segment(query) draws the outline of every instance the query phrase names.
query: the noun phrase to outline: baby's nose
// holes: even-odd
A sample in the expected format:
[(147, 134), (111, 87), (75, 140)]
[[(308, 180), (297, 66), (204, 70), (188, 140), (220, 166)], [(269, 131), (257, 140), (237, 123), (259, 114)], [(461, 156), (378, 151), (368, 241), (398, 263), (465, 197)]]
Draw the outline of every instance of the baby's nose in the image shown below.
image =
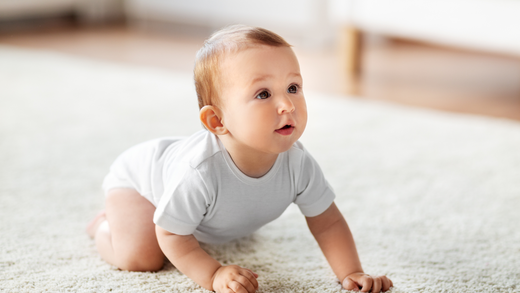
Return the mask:
[(295, 111), (295, 107), (294, 104), (290, 98), (284, 97), (283, 97), (280, 104), (279, 109), (279, 113), (282, 114), (287, 113), (291, 113)]

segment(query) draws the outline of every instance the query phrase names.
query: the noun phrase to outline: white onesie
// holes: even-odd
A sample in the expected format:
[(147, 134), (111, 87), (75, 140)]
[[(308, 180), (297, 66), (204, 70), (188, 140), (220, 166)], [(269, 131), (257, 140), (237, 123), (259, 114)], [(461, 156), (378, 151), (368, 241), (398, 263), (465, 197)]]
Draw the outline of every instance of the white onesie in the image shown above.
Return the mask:
[(119, 156), (112, 166), (102, 186), (107, 193), (111, 188), (124, 187), (133, 188), (150, 201), (156, 208), (154, 219), (155, 224), (172, 233), (180, 235), (193, 234), (198, 241), (208, 243), (222, 243), (251, 234), (262, 226), (279, 217), (291, 203), (297, 204), (304, 215), (310, 217), (319, 215), (331, 205), (335, 196), (318, 165), (300, 142), (296, 142), (290, 150), (280, 154), (270, 171), (261, 178), (251, 178), (242, 173), (236, 166), (218, 138), (208, 130), (202, 130), (186, 138), (161, 138), (142, 143), (131, 148)]

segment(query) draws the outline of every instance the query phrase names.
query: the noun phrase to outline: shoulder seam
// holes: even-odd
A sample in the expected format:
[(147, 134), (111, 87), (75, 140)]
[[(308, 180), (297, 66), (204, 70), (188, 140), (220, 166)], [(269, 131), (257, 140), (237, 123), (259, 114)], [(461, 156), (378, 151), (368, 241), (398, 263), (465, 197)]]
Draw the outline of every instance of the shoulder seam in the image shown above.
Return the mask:
[(197, 172), (197, 173), (199, 177), (203, 184), (206, 191), (205, 195), (206, 193), (208, 196), (208, 198), (206, 198), (207, 201), (211, 203), (213, 201), (209, 199), (210, 195), (209, 189), (206, 182), (205, 181), (202, 175), (201, 175), (199, 170), (197, 169), (194, 170)]
[(193, 166), (192, 163), (193, 160), (190, 160), (190, 164), (189, 164), (191, 168), (199, 170), (198, 169), (198, 167), (203, 163), (209, 159), (222, 152), (222, 150), (218, 150), (218, 151), (198, 162), (198, 164)]

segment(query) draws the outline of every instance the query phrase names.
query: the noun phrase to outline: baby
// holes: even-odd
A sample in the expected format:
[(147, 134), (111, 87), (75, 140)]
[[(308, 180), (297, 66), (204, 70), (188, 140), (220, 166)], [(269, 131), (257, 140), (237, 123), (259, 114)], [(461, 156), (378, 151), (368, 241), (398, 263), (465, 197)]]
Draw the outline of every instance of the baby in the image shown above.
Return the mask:
[(226, 28), (212, 35), (197, 54), (194, 73), (200, 111), (200, 119), (205, 128), (187, 138), (163, 138), (150, 141), (132, 147), (117, 158), (102, 184), (106, 194), (106, 210), (98, 215), (87, 227), (88, 232), (95, 240), (98, 251), (103, 259), (123, 270), (136, 271), (156, 271), (162, 269), (165, 255), (176, 268), (206, 289), (219, 292), (254, 292), (258, 289), (257, 274), (250, 270), (236, 265), (224, 266), (201, 249), (199, 243), (222, 243), (248, 235), (280, 216), (291, 203), (296, 203), (306, 219), (308, 226), (333, 270), (345, 289), (376, 292), (385, 291), (392, 287), (392, 281), (385, 276), (370, 276), (363, 272), (349, 227), (334, 202), (335, 195), (325, 179), (317, 163), (298, 140), (306, 127), (307, 113), (298, 61), (290, 46), (283, 38), (265, 29), (238, 25)]

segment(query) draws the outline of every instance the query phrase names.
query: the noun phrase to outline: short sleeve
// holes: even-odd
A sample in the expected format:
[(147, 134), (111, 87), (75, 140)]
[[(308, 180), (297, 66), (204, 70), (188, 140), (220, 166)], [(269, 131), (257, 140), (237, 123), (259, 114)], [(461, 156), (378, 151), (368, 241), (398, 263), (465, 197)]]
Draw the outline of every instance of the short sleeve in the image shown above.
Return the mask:
[(300, 175), (297, 181), (297, 195), (294, 203), (297, 204), (303, 214), (307, 217), (312, 217), (317, 216), (324, 212), (333, 202), (335, 198), (335, 195), (331, 187), (325, 178), (321, 169), (313, 157), (304, 148), (301, 165)]
[(203, 219), (211, 202), (205, 185), (197, 170), (187, 167), (182, 174), (176, 174), (175, 178), (169, 186), (167, 186), (154, 215), (154, 223), (164, 229), (172, 233), (180, 235), (188, 235), (193, 234)]

